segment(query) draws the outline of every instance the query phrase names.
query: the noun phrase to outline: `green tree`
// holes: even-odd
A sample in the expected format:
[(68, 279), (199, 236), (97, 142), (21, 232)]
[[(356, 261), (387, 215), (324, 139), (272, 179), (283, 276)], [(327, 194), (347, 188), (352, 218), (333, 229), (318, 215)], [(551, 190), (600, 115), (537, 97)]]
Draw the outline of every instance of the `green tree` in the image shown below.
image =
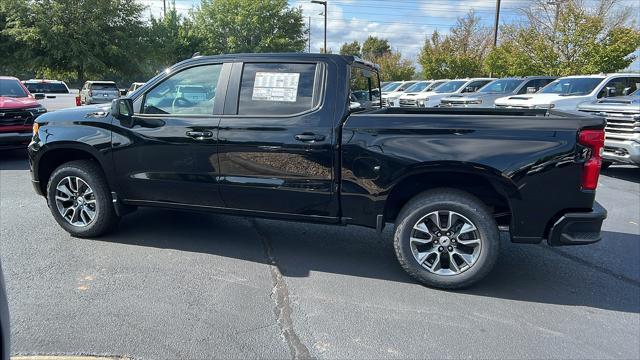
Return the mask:
[(3, 33), (28, 47), (32, 56), (24, 66), (32, 68), (38, 76), (50, 76), (82, 82), (88, 77), (104, 78), (114, 74), (132, 75), (140, 72), (139, 59), (141, 49), (145, 49), (144, 42), (145, 29), (142, 19), (143, 6), (134, 0), (106, 0), (102, 1), (80, 0), (31, 0), (29, 4), (30, 15), (16, 14), (9, 14), (9, 24)]
[(490, 31), (481, 25), (480, 18), (471, 10), (466, 16), (458, 18), (457, 23), (451, 30), (451, 34), (443, 37), (435, 30), (431, 37), (425, 39), (425, 43), (419, 55), (418, 60), (423, 69), (423, 78), (454, 78), (480, 76), (484, 73), (482, 65), (490, 42)]
[(4, 0), (0, 2), (0, 54), (4, 54), (0, 58), (0, 74), (9, 74), (23, 78), (30, 77), (34, 74), (25, 65), (32, 56), (31, 49), (22, 42), (15, 38), (11, 32), (17, 18), (27, 23), (29, 15), (29, 8), (26, 0)]
[(307, 30), (303, 21), (301, 9), (288, 7), (288, 2), (284, 0), (203, 0), (200, 6), (194, 15), (195, 35), (201, 39), (201, 48), (204, 53), (213, 54), (249, 52), (302, 52), (305, 48), (306, 40), (305, 35)]
[(171, 9), (167, 11), (166, 16), (159, 18), (151, 17), (149, 28), (149, 39), (152, 45), (150, 50), (151, 66), (158, 68), (162, 68), (166, 67), (190, 57), (195, 53), (199, 51), (201, 46), (201, 39), (195, 35), (194, 25), (191, 16), (180, 16), (175, 9), (175, 5)]
[(381, 81), (388, 81), (411, 80), (415, 73), (415, 68), (412, 61), (403, 58), (400, 52), (397, 51), (386, 53), (376, 59), (376, 63), (380, 66), (380, 75)]
[(574, 74), (584, 74), (604, 72), (613, 72), (626, 68), (634, 59), (633, 53), (640, 45), (640, 33), (633, 17), (634, 11), (628, 7), (616, 7), (617, 0), (599, 0), (596, 4), (589, 6), (578, 0), (569, 0), (561, 3), (556, 19), (556, 9), (544, 1), (538, 0), (529, 7), (523, 10), (527, 19), (526, 24), (515, 26), (503, 26), (501, 30), (502, 35), (500, 45), (491, 51), (484, 64), (485, 71), (500, 75), (520, 75), (543, 74), (562, 76)]
[(360, 43), (358, 41), (354, 41), (350, 43), (345, 43), (341, 46), (339, 54), (342, 55), (351, 55), (355, 56), (362, 57), (362, 51)]
[(363, 59), (367, 60), (372, 61), (392, 52), (391, 47), (388, 40), (370, 36), (362, 43), (361, 52)]

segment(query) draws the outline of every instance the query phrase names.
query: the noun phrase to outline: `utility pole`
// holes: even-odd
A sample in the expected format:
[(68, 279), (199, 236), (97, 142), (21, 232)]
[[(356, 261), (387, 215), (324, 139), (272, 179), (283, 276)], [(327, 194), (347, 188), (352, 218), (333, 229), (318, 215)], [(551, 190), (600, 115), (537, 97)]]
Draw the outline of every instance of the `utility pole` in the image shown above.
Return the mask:
[(327, 1), (323, 0), (311, 0), (311, 4), (312, 3), (320, 4), (324, 6), (324, 48), (323, 53), (327, 54)]
[(494, 49), (497, 45), (497, 43), (499, 24), (500, 8), (501, 0), (496, 0), (495, 22), (494, 27), (494, 34), (493, 45)]
[(309, 30), (308, 37), (308, 52), (311, 53), (311, 16), (309, 16), (308, 19), (309, 24), (308, 27), (308, 32)]

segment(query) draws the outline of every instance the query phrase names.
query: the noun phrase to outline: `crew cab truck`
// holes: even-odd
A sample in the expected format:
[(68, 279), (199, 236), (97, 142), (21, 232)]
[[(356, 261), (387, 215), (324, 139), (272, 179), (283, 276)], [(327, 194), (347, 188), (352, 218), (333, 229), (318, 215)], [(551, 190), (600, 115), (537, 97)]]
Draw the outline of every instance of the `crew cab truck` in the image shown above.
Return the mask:
[(640, 89), (627, 96), (621, 96), (605, 98), (592, 103), (583, 104), (578, 107), (578, 110), (585, 112), (594, 114), (605, 117), (607, 122), (605, 129), (605, 141), (603, 153), (603, 167), (607, 167), (614, 163), (630, 164), (640, 166)]
[(20, 148), (24, 150), (31, 139), (32, 135), (32, 128), (34, 119), (46, 112), (45, 108), (37, 102), (44, 95), (40, 94), (36, 96), (32, 95), (24, 85), (16, 77), (0, 76), (0, 150), (16, 149)]
[(59, 80), (39, 79), (31, 79), (22, 82), (30, 92), (36, 96), (40, 96), (38, 102), (48, 110), (46, 111), (53, 111), (65, 108), (73, 107), (79, 105), (78, 100), (79, 93), (77, 89), (70, 90), (65, 82)]
[[(402, 268), (419, 281), (432, 287), (457, 288), (468, 286), (487, 275), (499, 254), (499, 230), (509, 231), (513, 243), (538, 243), (545, 239), (551, 246), (596, 243), (600, 238), (600, 229), (607, 212), (594, 201), (600, 166), (600, 152), (604, 139), (604, 119), (586, 114), (562, 114), (537, 110), (384, 108), (371, 102), (351, 107), (351, 91), (367, 91), (371, 100), (380, 83), (376, 66), (353, 57), (328, 54), (238, 54), (225, 56), (197, 57), (181, 62), (155, 77), (130, 96), (114, 100), (110, 107), (97, 105), (49, 113), (38, 118), (28, 152), (35, 191), (45, 197), (57, 224), (76, 237), (95, 237), (113, 229), (120, 217), (140, 206), (219, 212), (240, 215), (341, 225), (353, 224), (382, 230), (387, 223), (395, 223), (394, 249)], [(202, 87), (204, 95), (186, 99), (179, 90), (185, 85)]]

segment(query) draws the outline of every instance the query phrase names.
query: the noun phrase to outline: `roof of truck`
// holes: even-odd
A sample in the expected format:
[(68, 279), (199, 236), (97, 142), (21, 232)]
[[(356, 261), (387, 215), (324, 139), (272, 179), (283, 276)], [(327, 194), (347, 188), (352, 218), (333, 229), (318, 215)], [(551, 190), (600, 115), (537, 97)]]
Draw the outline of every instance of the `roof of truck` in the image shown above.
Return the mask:
[(373, 67), (377, 67), (377, 65), (362, 59), (356, 56), (332, 54), (308, 53), (239, 53), (237, 54), (211, 55), (198, 55), (174, 65), (175, 66), (179, 64), (186, 63), (193, 61), (200, 60), (230, 59), (237, 58), (250, 58), (267, 59), (271, 58), (284, 59), (315, 59), (324, 58), (342, 61), (349, 63), (358, 63)]

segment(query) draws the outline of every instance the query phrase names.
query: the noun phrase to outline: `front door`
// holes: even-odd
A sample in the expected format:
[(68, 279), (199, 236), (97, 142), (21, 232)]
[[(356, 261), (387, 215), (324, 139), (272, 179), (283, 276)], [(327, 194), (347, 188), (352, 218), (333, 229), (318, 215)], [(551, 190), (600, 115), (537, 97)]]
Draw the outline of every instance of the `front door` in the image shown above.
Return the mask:
[(220, 124), (219, 139), (221, 194), (226, 206), (230, 208), (267, 212), (276, 214), (294, 214), (304, 216), (337, 217), (338, 207), (334, 170), (334, 141), (332, 108), (323, 102), (325, 90), (323, 86), (326, 69), (323, 63), (265, 63), (235, 63), (229, 86), (225, 111)]
[(114, 120), (117, 129), (113, 132), (114, 163), (123, 199), (152, 203), (164, 203), (218, 206), (222, 205), (217, 186), (218, 167), (217, 140), (218, 127), (224, 99), (216, 96), (219, 84), (226, 84), (222, 64), (202, 64), (177, 70), (166, 78), (160, 81), (135, 100), (136, 112), (130, 123)]

